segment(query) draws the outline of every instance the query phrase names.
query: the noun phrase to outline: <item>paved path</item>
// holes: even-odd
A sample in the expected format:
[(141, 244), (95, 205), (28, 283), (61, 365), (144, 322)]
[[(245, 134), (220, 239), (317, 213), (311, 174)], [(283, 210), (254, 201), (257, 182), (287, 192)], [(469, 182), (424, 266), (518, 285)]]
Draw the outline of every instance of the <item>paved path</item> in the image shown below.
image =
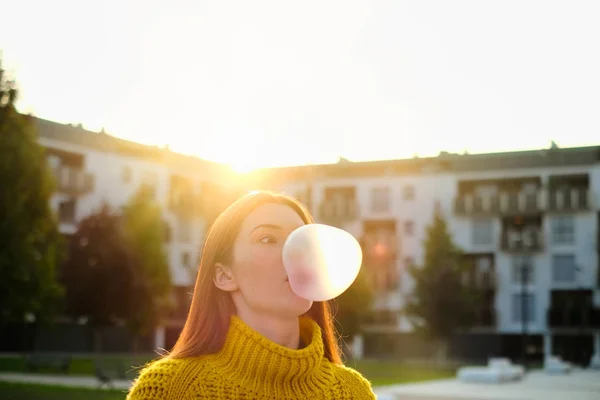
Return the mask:
[(541, 371), (530, 372), (522, 381), (497, 384), (483, 384), (463, 383), (454, 379), (409, 384), (405, 384), (376, 388), (375, 392), (380, 400), (412, 399), (419, 400), (456, 400), (460, 399), (471, 400), (556, 400), (560, 399), (577, 400), (600, 400), (600, 371), (577, 370), (569, 375), (549, 375)]
[[(577, 370), (569, 375), (549, 375), (540, 371), (530, 372), (523, 381), (498, 384), (472, 384), (462, 383), (455, 379), (441, 380), (437, 381), (397, 385), (375, 388), (375, 392), (380, 400), (529, 400), (556, 400), (560, 399), (577, 400), (600, 400), (600, 371)], [(14, 373), (0, 373), (0, 381), (16, 382), (91, 388), (99, 388), (99, 382), (96, 377)], [(114, 388), (126, 391), (130, 388), (131, 382), (123, 380), (114, 381)]]
[[(63, 386), (85, 388), (97, 388), (100, 386), (100, 382), (95, 376), (80, 376), (58, 375), (43, 374), (23, 373), (0, 373), (0, 381), (12, 382)], [(128, 390), (131, 384), (131, 382), (124, 380), (116, 380), (112, 382), (113, 384), (113, 388), (118, 389)]]

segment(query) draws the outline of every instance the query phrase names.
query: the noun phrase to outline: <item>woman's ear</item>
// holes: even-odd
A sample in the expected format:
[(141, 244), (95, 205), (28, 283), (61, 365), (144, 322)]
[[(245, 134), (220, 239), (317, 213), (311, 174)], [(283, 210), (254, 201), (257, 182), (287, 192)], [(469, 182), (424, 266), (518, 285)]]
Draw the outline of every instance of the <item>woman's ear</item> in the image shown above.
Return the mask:
[(222, 264), (218, 262), (215, 266), (215, 275), (213, 279), (215, 286), (221, 290), (230, 292), (238, 289), (237, 283), (230, 267)]

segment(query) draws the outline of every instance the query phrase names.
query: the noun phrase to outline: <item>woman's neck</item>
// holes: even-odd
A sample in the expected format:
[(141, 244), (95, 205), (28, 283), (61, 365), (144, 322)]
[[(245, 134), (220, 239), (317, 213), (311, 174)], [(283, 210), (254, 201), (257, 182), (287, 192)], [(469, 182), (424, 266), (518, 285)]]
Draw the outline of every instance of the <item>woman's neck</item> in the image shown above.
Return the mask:
[(298, 349), (300, 344), (300, 330), (298, 317), (283, 318), (278, 316), (259, 314), (243, 308), (237, 310), (237, 314), (240, 319), (251, 328), (273, 342), (282, 346), (292, 349)]

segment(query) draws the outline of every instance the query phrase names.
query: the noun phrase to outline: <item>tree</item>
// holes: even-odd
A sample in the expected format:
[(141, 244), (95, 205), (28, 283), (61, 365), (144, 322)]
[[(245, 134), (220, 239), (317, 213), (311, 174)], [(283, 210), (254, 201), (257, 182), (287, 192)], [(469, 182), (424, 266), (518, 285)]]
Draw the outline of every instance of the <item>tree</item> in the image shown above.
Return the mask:
[(475, 322), (478, 292), (476, 288), (470, 285), (464, 278), (468, 268), (467, 264), (463, 260), (461, 252), (454, 244), (448, 231), (447, 223), (440, 211), (436, 209), (432, 223), (427, 230), (427, 236), (424, 242), (425, 254), (424, 264), (420, 266), (414, 265), (409, 266), (408, 270), (415, 283), (414, 289), (409, 297), (404, 311), (413, 324), (417, 332), (438, 344), (438, 355), (441, 359), (446, 357), (448, 341), (455, 332), (468, 328)]
[(62, 292), (56, 276), (56, 270), (62, 255), (62, 240), (58, 230), (58, 225), (49, 204), (54, 188), (53, 178), (45, 160), (43, 148), (38, 144), (35, 130), (29, 117), (18, 113), (15, 107), (17, 92), (14, 82), (8, 82), (5, 78), (0, 59), (0, 325), (23, 322), (26, 315), (33, 315), (37, 322), (49, 321), (56, 312)]
[(135, 335), (148, 334), (153, 328), (159, 324), (171, 307), (171, 283), (169, 267), (164, 246), (165, 228), (160, 207), (154, 202), (152, 190), (146, 186), (142, 186), (123, 209), (123, 230), (127, 244), (136, 256), (139, 263), (139, 268), (136, 272), (136, 276), (133, 301), (135, 311), (128, 320), (128, 325)]
[[(110, 210), (108, 206), (104, 205), (99, 210), (81, 221), (76, 232), (71, 239), (67, 260), (62, 269), (61, 277), (66, 289), (66, 313), (75, 318), (86, 317), (96, 334), (98, 328), (120, 321), (125, 321), (135, 312), (132, 299), (138, 260), (125, 241), (121, 226), (121, 217)], [(96, 337), (95, 346), (99, 344)]]
[(346, 291), (336, 298), (337, 311), (336, 315), (336, 319), (339, 325), (340, 334), (350, 342), (354, 337), (360, 333), (360, 326), (366, 314), (370, 311), (373, 299), (373, 294), (368, 282), (366, 275), (366, 269), (362, 267), (356, 279), (353, 283)]

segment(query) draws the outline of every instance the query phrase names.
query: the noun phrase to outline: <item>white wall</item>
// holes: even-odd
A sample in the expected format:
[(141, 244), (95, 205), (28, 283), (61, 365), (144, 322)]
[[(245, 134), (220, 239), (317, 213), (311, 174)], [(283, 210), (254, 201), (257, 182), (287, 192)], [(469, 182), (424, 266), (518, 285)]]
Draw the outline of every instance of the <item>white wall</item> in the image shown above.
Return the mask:
[[(192, 285), (195, 278), (195, 272), (201, 249), (201, 243), (204, 237), (205, 224), (202, 218), (194, 218), (191, 223), (192, 233), (189, 241), (183, 243), (177, 239), (180, 226), (175, 214), (168, 210), (169, 182), (169, 177), (174, 171), (159, 163), (108, 152), (97, 151), (84, 147), (45, 138), (41, 138), (40, 143), (47, 147), (68, 151), (84, 155), (84, 171), (93, 175), (94, 179), (93, 192), (77, 196), (76, 209), (76, 223), (97, 210), (105, 201), (114, 209), (118, 209), (125, 205), (147, 179), (154, 177), (153, 185), (156, 189), (156, 201), (162, 207), (164, 220), (170, 225), (172, 234), (171, 243), (165, 246), (173, 283), (177, 285)], [(176, 170), (177, 174), (190, 177), (199, 183), (203, 180), (211, 180), (211, 177), (199, 171), (188, 171)], [(59, 202), (67, 198), (65, 194), (55, 193), (51, 200), (51, 205), (54, 210), (58, 209)], [(61, 233), (74, 233), (76, 229), (76, 224), (60, 224)], [(191, 268), (185, 267), (182, 262), (182, 255), (185, 251), (190, 254)], [(131, 179), (128, 183), (123, 180), (123, 170), (127, 167), (131, 169)]]
[[(561, 248), (550, 244), (550, 215), (546, 215), (543, 222), (544, 236), (544, 250), (533, 257), (535, 280), (526, 290), (535, 294), (535, 319), (528, 324), (529, 331), (543, 333), (546, 329), (546, 312), (550, 302), (550, 288), (569, 287), (569, 285), (558, 286), (551, 282), (551, 254), (568, 251), (575, 253), (577, 262), (583, 269), (580, 280), (584, 285), (572, 284), (573, 287), (595, 288), (595, 302), (600, 305), (600, 291), (596, 286), (596, 271), (598, 267), (598, 253), (596, 249), (598, 200), (600, 196), (600, 166), (515, 169), (491, 171), (472, 171), (453, 174), (443, 173), (425, 173), (418, 175), (410, 175), (358, 178), (317, 179), (310, 182), (291, 182), (283, 187), (291, 193), (311, 183), (313, 189), (312, 198), (315, 214), (322, 200), (325, 187), (356, 187), (359, 206), (359, 218), (355, 223), (345, 228), (358, 237), (362, 235), (361, 226), (364, 220), (393, 219), (397, 221), (398, 245), (398, 258), (397, 267), (401, 274), (401, 287), (397, 292), (382, 298), (375, 306), (396, 309), (402, 308), (405, 296), (412, 290), (413, 282), (403, 270), (405, 257), (410, 256), (419, 264), (423, 262), (423, 249), (422, 244), (432, 217), (436, 201), (440, 202), (441, 208), (448, 221), (450, 231), (456, 244), (467, 253), (484, 252), (494, 253), (497, 278), (497, 293), (495, 302), (498, 318), (498, 331), (504, 333), (521, 332), (521, 324), (513, 322), (512, 307), (512, 294), (521, 292), (521, 285), (512, 281), (513, 255), (500, 251), (501, 218), (493, 218), (493, 242), (489, 245), (475, 245), (472, 241), (473, 218), (456, 216), (454, 212), (454, 203), (460, 180), (482, 180), (538, 176), (545, 185), (550, 175), (588, 173), (592, 181), (590, 186), (594, 194), (594, 210), (575, 214), (576, 241), (573, 246)], [(385, 186), (390, 187), (391, 205), (389, 212), (376, 213), (371, 210), (371, 189)], [(413, 201), (404, 201), (402, 197), (403, 189), (407, 185), (414, 185), (415, 197)], [(414, 235), (408, 237), (404, 231), (404, 223), (408, 218), (414, 222)], [(408, 322), (402, 318), (397, 329), (402, 330), (410, 329)]]

